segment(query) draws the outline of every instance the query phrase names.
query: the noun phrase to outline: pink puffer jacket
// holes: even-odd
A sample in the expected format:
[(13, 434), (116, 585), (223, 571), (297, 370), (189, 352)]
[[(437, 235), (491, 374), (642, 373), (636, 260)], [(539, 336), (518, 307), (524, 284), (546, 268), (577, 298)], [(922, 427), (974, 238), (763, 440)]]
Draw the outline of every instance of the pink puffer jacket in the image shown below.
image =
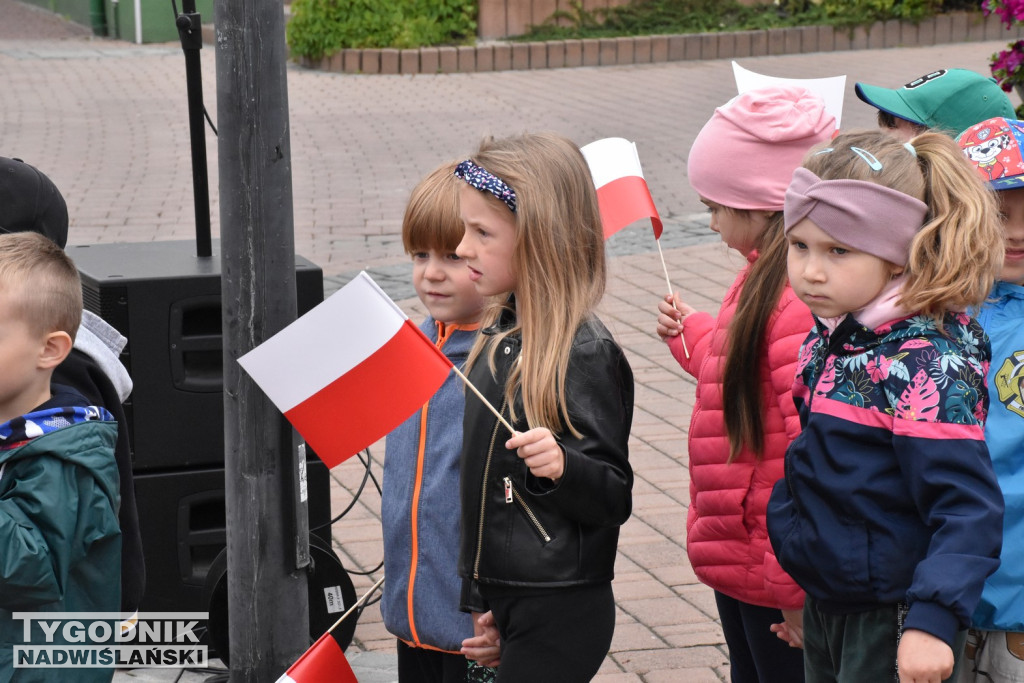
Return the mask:
[(766, 507), (774, 483), (784, 475), (783, 462), (788, 443), (800, 432), (799, 420), (791, 394), (800, 345), (814, 325), (810, 312), (787, 284), (767, 327), (767, 362), (762, 364), (765, 448), (760, 462), (751, 451), (743, 450), (732, 463), (728, 463), (729, 445), (725, 430), (721, 389), (729, 322), (736, 311), (739, 295), (751, 267), (748, 263), (728, 291), (716, 319), (707, 313), (694, 313), (685, 319), (683, 332), (691, 357), (686, 359), (679, 336), (671, 339), (669, 349), (683, 368), (697, 379), (697, 393), (689, 431), (690, 503), (687, 522), (687, 552), (696, 576), (705, 584), (742, 602), (787, 610), (802, 608), (804, 592), (777, 566), (766, 530)]

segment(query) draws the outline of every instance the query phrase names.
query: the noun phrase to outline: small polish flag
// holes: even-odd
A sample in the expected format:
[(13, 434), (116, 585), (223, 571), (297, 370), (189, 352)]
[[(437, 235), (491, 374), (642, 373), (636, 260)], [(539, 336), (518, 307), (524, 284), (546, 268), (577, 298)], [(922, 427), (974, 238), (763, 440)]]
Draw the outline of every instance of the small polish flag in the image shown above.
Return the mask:
[(330, 680), (334, 683), (359, 683), (332, 631), (324, 633), (275, 683), (319, 683)]
[(656, 239), (660, 239), (663, 229), (661, 220), (643, 175), (635, 143), (622, 138), (606, 138), (591, 143), (581, 148), (596, 186), (605, 239), (632, 223), (643, 218), (650, 218)]
[(423, 406), (444, 382), (453, 363), (423, 334), (364, 271), (315, 308), (237, 360), (319, 456), (331, 468), (380, 439)]

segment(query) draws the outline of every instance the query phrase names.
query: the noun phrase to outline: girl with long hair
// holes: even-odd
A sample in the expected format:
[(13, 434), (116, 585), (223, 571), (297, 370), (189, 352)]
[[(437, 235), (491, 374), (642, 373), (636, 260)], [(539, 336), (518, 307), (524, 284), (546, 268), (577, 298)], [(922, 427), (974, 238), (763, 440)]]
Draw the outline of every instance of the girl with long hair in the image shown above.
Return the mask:
[(627, 444), (633, 414), (633, 376), (625, 355), (593, 311), (604, 293), (606, 273), (603, 234), (594, 186), (585, 160), (575, 144), (555, 134), (526, 134), (501, 140), (485, 140), (473, 156), (457, 166), (456, 175), (466, 182), (460, 190), (460, 210), (466, 233), (456, 252), (466, 263), (479, 293), (497, 302), (484, 316), (481, 333), (468, 359), (468, 379), (516, 430), (511, 434), (474, 393), (466, 393), (461, 480), (463, 518), (460, 569), (463, 580), (462, 608), (475, 614), (480, 629), (496, 627), (501, 646), (498, 682), (590, 681), (610, 648), (615, 618), (612, 581), (619, 527), (630, 517), (632, 477)]
[(698, 578), (713, 589), (728, 649), (733, 683), (792, 683), (802, 681), (802, 655), (771, 633), (781, 628), (792, 644), (798, 647), (803, 591), (773, 563), (765, 525), (765, 509), (773, 484), (782, 477), (785, 448), (800, 430), (791, 390), (799, 346), (812, 324), (810, 312), (789, 287), (786, 272), (787, 245), (783, 231), (782, 210), (789, 179), (810, 147), (833, 136), (836, 124), (820, 98), (798, 87), (775, 87), (749, 91), (719, 108), (697, 136), (688, 159), (688, 178), (711, 214), (711, 229), (749, 261), (727, 292), (717, 316), (695, 311), (675, 294), (660, 301), (657, 331), (681, 366), (698, 380), (689, 433), (690, 504), (687, 516), (687, 554)]

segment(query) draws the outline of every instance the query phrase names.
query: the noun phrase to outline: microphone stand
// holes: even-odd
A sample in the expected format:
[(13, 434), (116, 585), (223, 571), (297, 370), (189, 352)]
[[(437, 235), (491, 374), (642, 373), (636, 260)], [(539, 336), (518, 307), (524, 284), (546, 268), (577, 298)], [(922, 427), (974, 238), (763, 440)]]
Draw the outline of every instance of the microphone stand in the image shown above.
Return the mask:
[(175, 20), (185, 58), (189, 116), (196, 230), (196, 248), (198, 257), (208, 257), (212, 256), (208, 176), (200, 54), (202, 46), (201, 17), (196, 10), (195, 0), (183, 0), (182, 13), (177, 15)]

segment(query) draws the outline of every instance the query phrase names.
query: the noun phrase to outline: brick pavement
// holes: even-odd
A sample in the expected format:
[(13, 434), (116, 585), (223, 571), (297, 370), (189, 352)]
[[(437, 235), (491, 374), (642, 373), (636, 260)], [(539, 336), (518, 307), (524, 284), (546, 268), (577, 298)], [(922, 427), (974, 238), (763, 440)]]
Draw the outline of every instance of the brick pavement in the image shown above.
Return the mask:
[[(685, 180), (685, 152), (712, 109), (733, 94), (729, 62), (720, 60), (613, 67), (427, 76), (352, 76), (289, 68), (296, 251), (322, 266), (331, 290), (367, 267), (415, 318), (423, 313), (409, 290), (406, 260), (398, 237), (403, 204), (415, 180), (441, 160), (467, 155), (482, 135), (548, 129), (563, 132), (581, 144), (609, 135), (636, 139), (654, 198), (667, 221), (665, 257), (675, 286), (698, 309), (713, 311), (742, 261), (701, 230), (701, 208)], [(65, 193), (71, 210), (71, 243), (190, 239), (193, 222), (183, 59), (178, 45), (142, 46), (92, 39), (11, 0), (0, 0), (0, 28), (16, 22), (21, 31), (0, 33), (0, 66), (5, 88), (0, 103), (0, 154), (22, 157), (49, 173)], [(685, 558), (683, 521), (688, 500), (685, 442), (694, 388), (652, 334), (654, 304), (666, 286), (648, 229), (636, 226), (613, 238), (609, 290), (602, 307), (605, 320), (626, 349), (637, 379), (636, 414), (630, 454), (636, 473), (633, 518), (623, 527), (615, 585), (619, 619), (612, 650), (597, 679), (601, 683), (722, 681), (728, 678), (727, 657), (710, 590), (697, 582)], [(1003, 41), (760, 58), (743, 61), (749, 69), (780, 76), (809, 77), (849, 74), (845, 127), (872, 125), (874, 111), (853, 97), (853, 79), (892, 87), (935, 68), (953, 66), (985, 71), (987, 58)], [(379, 496), (368, 490), (333, 531), (340, 556), (350, 569), (372, 569), (380, 561)], [(392, 646), (375, 605), (362, 614), (349, 655), (363, 682), (394, 680)], [(343, 510), (360, 482), (362, 469), (354, 459), (333, 470), (333, 510)], [(213, 50), (203, 50), (205, 100), (216, 121)], [(208, 132), (213, 222), (217, 227), (216, 139)], [(118, 673), (118, 680), (162, 680), (155, 672)], [(373, 447), (377, 474), (383, 449)], [(369, 577), (357, 579), (357, 589), (371, 585)], [(197, 673), (181, 680), (202, 680)]]

